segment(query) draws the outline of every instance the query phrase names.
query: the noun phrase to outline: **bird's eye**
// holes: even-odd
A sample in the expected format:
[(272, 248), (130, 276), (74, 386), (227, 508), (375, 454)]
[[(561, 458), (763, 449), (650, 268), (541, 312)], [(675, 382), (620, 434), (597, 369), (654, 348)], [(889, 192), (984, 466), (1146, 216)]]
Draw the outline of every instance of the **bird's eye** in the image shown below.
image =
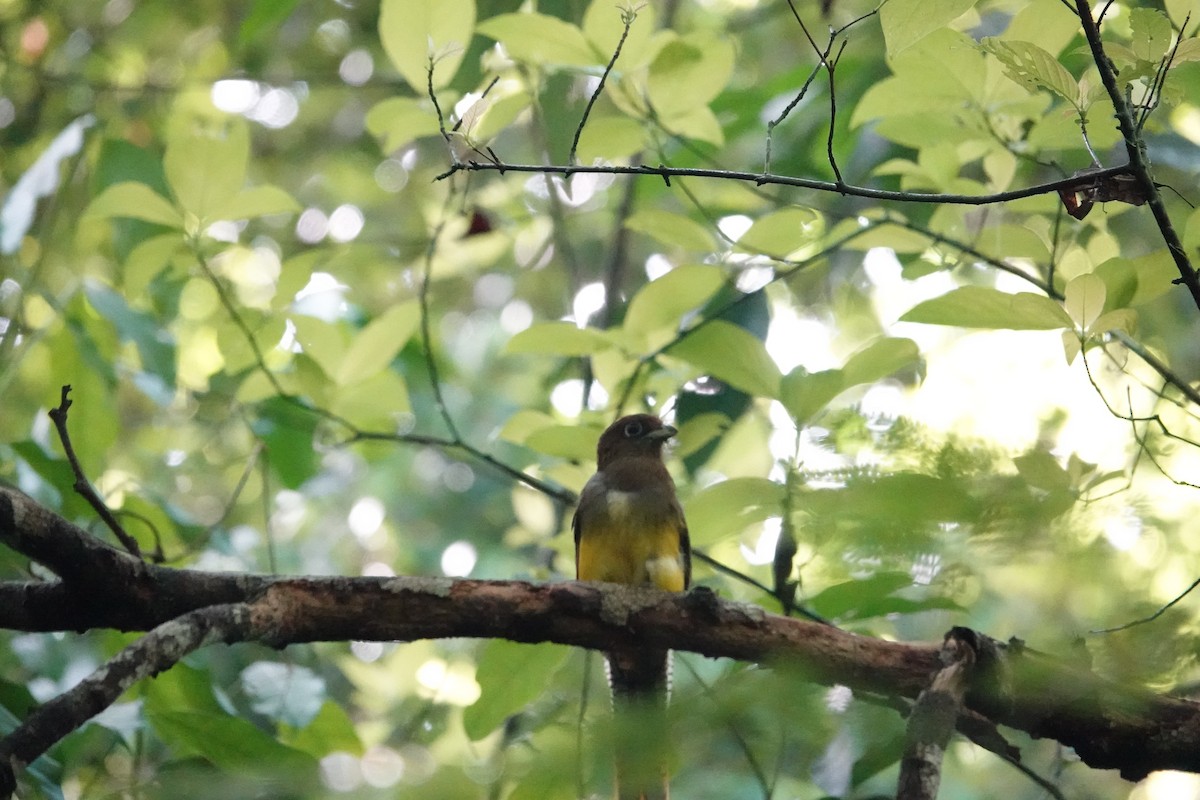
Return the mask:
[(627, 424), (624, 429), (624, 432), (627, 438), (636, 438), (643, 434), (643, 425), (639, 422), (635, 421)]

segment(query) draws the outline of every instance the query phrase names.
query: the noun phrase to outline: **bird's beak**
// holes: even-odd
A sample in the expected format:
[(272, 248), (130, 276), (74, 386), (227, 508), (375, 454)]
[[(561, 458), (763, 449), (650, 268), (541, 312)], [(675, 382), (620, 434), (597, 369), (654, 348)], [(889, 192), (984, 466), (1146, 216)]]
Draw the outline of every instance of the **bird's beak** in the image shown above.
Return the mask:
[(645, 435), (645, 438), (655, 440), (663, 440), (668, 439), (676, 435), (678, 432), (676, 428), (670, 425), (665, 425), (661, 428)]

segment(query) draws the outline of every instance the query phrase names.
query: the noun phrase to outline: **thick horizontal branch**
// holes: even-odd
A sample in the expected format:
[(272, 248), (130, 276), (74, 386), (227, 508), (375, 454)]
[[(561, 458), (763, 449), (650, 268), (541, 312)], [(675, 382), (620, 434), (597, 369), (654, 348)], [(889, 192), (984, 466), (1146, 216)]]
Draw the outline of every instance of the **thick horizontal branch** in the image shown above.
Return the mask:
[[(104, 588), (103, 594), (73, 589), (74, 572), (61, 583), (0, 585), (0, 626), (29, 631), (74, 630), (97, 627), (147, 631), (191, 611), (222, 604), (248, 603), (248, 637), (275, 647), (304, 642), (365, 640), (390, 641), (453, 637), (504, 638), (520, 642), (548, 642), (604, 650), (618, 643), (662, 647), (767, 664), (786, 664), (811, 681), (892, 697), (916, 698), (938, 668), (939, 645), (897, 643), (846, 632), (827, 625), (768, 614), (759, 607), (723, 601), (703, 589), (679, 596), (649, 589), (576, 582), (541, 585), (512, 581), (479, 581), (432, 578), (297, 578), (186, 571), (146, 564), (90, 539), (87, 533), (39, 506), (17, 491), (0, 487), (0, 542), (57, 558), (74, 547), (111, 551), (101, 563), (107, 568), (138, 576), (138, 582), (90, 581), (87, 586)], [(1072, 746), (1084, 761), (1095, 768), (1115, 768), (1133, 780), (1159, 768), (1200, 772), (1200, 705), (1115, 684), (1091, 672), (1021, 648), (1010, 648), (981, 636), (998, 655), (968, 690), (966, 706), (995, 721)], [(60, 539), (55, 550), (43, 544), (47, 536)]]
[(641, 165), (574, 165), (539, 165), (468, 161), (456, 163), (436, 179), (447, 178), (459, 172), (518, 172), (569, 176), (576, 174), (640, 175), (660, 178), (668, 183), (675, 177), (700, 177), (753, 183), (758, 186), (779, 185), (886, 201), (962, 205), (988, 205), (1075, 189), (1090, 187), (1107, 178), (1131, 173), (1128, 165), (1100, 169), (1050, 182), (1008, 191), (976, 195), (886, 190), (828, 181), (773, 174), (702, 168), (693, 168)]

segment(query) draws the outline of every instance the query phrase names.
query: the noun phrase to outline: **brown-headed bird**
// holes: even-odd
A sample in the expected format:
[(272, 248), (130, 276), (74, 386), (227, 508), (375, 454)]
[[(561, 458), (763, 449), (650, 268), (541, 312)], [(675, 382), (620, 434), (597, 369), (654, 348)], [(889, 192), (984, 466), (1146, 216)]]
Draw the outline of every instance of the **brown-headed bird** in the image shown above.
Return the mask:
[[(599, 438), (597, 449), (597, 472), (585, 483), (573, 521), (578, 579), (652, 586), (679, 593), (689, 587), (691, 574), (690, 547), (686, 522), (671, 477), (662, 460), (663, 444), (678, 431), (654, 415), (638, 414), (617, 419)], [(617, 797), (621, 800), (667, 800), (669, 784), (661, 755), (667, 732), (665, 712), (670, 671), (670, 651), (632, 647), (611, 650), (606, 655), (617, 720), (616, 760)]]

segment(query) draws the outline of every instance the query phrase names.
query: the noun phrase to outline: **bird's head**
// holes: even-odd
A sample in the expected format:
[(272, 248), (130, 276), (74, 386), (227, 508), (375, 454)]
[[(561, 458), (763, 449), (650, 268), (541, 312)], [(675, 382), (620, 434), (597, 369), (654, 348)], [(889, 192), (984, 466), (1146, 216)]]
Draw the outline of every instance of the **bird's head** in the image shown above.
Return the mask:
[(623, 417), (611, 424), (600, 437), (597, 446), (597, 456), (598, 468), (602, 469), (613, 460), (622, 457), (661, 457), (662, 448), (666, 441), (678, 432), (675, 427), (663, 423), (659, 417), (649, 414), (636, 414)]

